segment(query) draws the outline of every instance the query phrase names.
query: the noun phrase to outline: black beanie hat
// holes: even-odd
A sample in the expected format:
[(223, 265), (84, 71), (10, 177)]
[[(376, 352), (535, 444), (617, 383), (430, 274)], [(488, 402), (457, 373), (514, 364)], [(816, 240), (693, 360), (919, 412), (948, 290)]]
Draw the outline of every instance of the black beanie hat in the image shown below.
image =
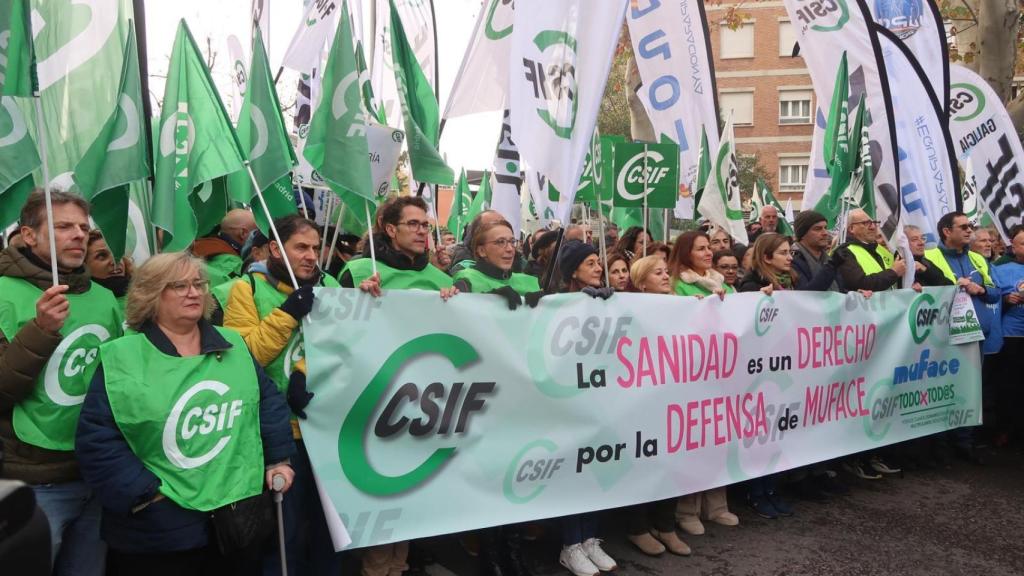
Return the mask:
[(811, 210), (802, 211), (795, 217), (794, 226), (795, 238), (799, 240), (815, 225), (820, 222), (827, 221), (826, 217), (817, 211)]
[(554, 244), (557, 239), (558, 234), (557, 231), (548, 231), (539, 236), (531, 247), (531, 255), (534, 260), (539, 259), (540, 251)]
[(564, 282), (569, 282), (573, 274), (586, 258), (593, 254), (599, 253), (591, 244), (574, 239), (566, 242), (562, 245), (559, 255), (559, 266)]

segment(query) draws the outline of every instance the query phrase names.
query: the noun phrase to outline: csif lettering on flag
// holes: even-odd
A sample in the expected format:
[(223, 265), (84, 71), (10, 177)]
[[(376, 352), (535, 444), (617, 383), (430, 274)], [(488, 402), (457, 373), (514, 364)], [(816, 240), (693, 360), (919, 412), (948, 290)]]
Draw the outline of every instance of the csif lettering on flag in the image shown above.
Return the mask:
[(613, 206), (618, 207), (634, 207), (661, 209), (675, 208), (678, 189), (679, 154), (677, 145), (670, 143), (652, 143), (622, 142), (613, 144), (613, 163), (614, 187)]
[(684, 212), (692, 212), (692, 197), (697, 191), (701, 132), (707, 133), (710, 149), (717, 149), (719, 144), (719, 127), (714, 68), (710, 47), (706, 14), (702, 0), (680, 0), (672, 2), (662, 2), (655, 0), (639, 0), (631, 3), (626, 16), (635, 57), (642, 84), (637, 93), (650, 119), (658, 140), (666, 136), (679, 144), (680, 190), (676, 211), (677, 217), (684, 217)]
[(826, 126), (824, 111), (830, 109), (836, 73), (843, 51), (837, 50), (841, 46), (848, 57), (849, 89), (847, 96), (850, 110), (864, 94), (867, 108), (872, 113), (865, 120), (872, 157), (876, 218), (882, 221), (881, 229), (886, 237), (891, 239), (896, 236), (900, 214), (899, 178), (895, 132), (887, 75), (876, 35), (871, 28), (873, 22), (865, 0), (784, 0), (784, 4), (796, 31), (802, 55), (807, 65), (819, 105), (812, 138), (811, 168), (804, 194), (804, 205), (813, 206), (828, 192), (830, 179), (823, 152)]
[[(180, 20), (171, 56), (162, 109), (158, 124), (158, 137), (155, 143), (156, 159), (153, 196), (153, 223), (165, 231), (164, 249), (169, 251), (182, 250), (194, 240), (198, 231), (197, 217), (191, 205), (195, 190), (208, 181), (244, 169), (245, 156), (207, 67), (185, 21)], [(201, 219), (208, 222), (216, 216), (202, 213)]]
[(889, 89), (892, 99), (898, 149), (900, 187), (900, 198), (904, 223), (916, 226), (924, 232), (926, 243), (930, 248), (939, 242), (937, 222), (946, 213), (959, 209), (959, 186), (956, 160), (943, 106), (933, 89), (926, 74), (907, 47), (888, 29), (875, 25), (889, 77)]
[(144, 113), (142, 103), (141, 82), (134, 26), (131, 22), (125, 47), (117, 106), (95, 140), (75, 167), (74, 181), (83, 197), (93, 206), (92, 217), (100, 229), (115, 259), (119, 259), (125, 254), (129, 215), (129, 183), (150, 177)]
[(1004, 239), (1008, 239), (1008, 233), (1011, 228), (1024, 222), (1024, 153), (1014, 125), (1005, 107), (995, 92), (980, 76), (965, 67), (953, 64), (951, 68), (951, 93), (949, 105), (949, 128), (956, 147), (956, 153), (961, 162), (970, 163), (977, 183), (977, 197), (992, 216), (992, 221)]
[(522, 158), (529, 167), (545, 175), (564, 197), (559, 203), (557, 219), (568, 222), (573, 199), (593, 132), (626, 6), (626, 0), (612, 0), (600, 10), (589, 9), (582, 0), (520, 0), (516, 4), (509, 63), (509, 97), (513, 134), (517, 140)]
[(292, 38), (281, 62), (282, 66), (301, 72), (307, 72), (311, 63), (319, 62), (330, 32), (336, 25), (337, 12), (341, 4), (341, 0), (317, 0), (309, 3), (301, 21)]

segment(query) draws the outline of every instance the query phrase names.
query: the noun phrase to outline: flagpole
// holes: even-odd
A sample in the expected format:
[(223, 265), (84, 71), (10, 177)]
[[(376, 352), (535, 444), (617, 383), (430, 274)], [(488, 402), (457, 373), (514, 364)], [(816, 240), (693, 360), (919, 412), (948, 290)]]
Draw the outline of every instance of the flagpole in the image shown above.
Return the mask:
[(53, 286), (57, 286), (59, 282), (58, 277), (58, 268), (51, 193), (47, 152), (47, 148), (41, 103), (41, 92), (37, 92), (34, 98), (36, 116), (37, 132), (39, 139), (39, 145), (45, 202), (45, 206), (47, 214), (47, 231), (48, 235), (52, 281)]
[(437, 205), (438, 196), (436, 186), (433, 190), (432, 197), (430, 205), (432, 209), (435, 222), (435, 229), (437, 245), (437, 249), (441, 249), (441, 240), (439, 215)]
[(607, 250), (604, 225), (603, 220), (603, 209), (600, 202), (600, 199), (597, 200), (598, 216), (599, 240), (599, 245), (605, 272), (604, 277), (605, 288), (610, 287)]
[(368, 228), (368, 238), (370, 246), (370, 252), (373, 274), (377, 276), (377, 266), (373, 236), (373, 230), (372, 219), (369, 207), (369, 200), (364, 198), (364, 205)]
[(284, 244), (279, 234), (270, 212), (266, 201), (253, 172), (250, 163), (246, 161), (245, 166), (257, 195), (270, 228), (273, 238), (278, 244), (285, 266), (294, 289), (298, 289), (299, 285), (286, 252)]
[[(325, 232), (330, 222), (334, 206), (334, 193), (328, 189), (325, 190), (326, 202), (326, 208), (324, 218), (324, 226)], [(321, 246), (320, 257), (318, 260), (318, 264), (324, 265), (324, 254), (326, 250), (327, 234), (325, 233), (321, 239)]]
[(644, 171), (643, 184), (643, 256), (647, 257), (647, 239), (649, 235), (648, 230), (649, 223), (648, 220), (648, 200), (647, 196), (648, 192), (647, 182), (648, 166), (648, 147), (646, 143), (644, 145), (644, 154), (643, 171)]
[(669, 242), (669, 221), (670, 223), (669, 214), (669, 209), (665, 208), (663, 211), (663, 242), (667, 245)]
[[(341, 223), (343, 214), (341, 209), (339, 212), (331, 242), (331, 247), (328, 252), (326, 261), (323, 265), (325, 270), (329, 267), (333, 259), (333, 254), (335, 250), (340, 233)], [(326, 231), (326, 225), (325, 227), (325, 233)]]

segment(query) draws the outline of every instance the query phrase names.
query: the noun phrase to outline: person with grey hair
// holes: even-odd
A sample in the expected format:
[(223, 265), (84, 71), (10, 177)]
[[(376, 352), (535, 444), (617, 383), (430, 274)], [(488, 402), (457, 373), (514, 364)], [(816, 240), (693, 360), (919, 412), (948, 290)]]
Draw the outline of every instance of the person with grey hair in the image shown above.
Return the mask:
[[(4, 455), (0, 477), (24, 482), (32, 487), (37, 502), (49, 521), (53, 574), (103, 575), (105, 549), (99, 537), (101, 508), (89, 486), (82, 480), (74, 450), (75, 426), (100, 343), (122, 335), (120, 308), (112, 292), (91, 280), (85, 268), (90, 206), (80, 196), (56, 191), (50, 193), (52, 212), (48, 214), (44, 192), (38, 189), (30, 194), (20, 213), (22, 248), (12, 246), (0, 252), (0, 438)], [(50, 236), (47, 225), (52, 216), (57, 278), (52, 277)], [(50, 377), (56, 377), (56, 386), (50, 386)]]
[(288, 460), (295, 452), (286, 400), (249, 351), (242, 337), (230, 329), (214, 327), (208, 319), (214, 305), (204, 262), (183, 252), (154, 255), (136, 270), (126, 303), (126, 323), (133, 332), (100, 346), (98, 364), (82, 407), (75, 444), (82, 475), (104, 506), (104, 521), (99, 532), (110, 547), (108, 575), (205, 573), (222, 561), (230, 567), (224, 574), (259, 571), (259, 551), (274, 526), (245, 526), (250, 533), (229, 544), (226, 531), (218, 530), (231, 509), (258, 510), (270, 504), (262, 496), (278, 476), (284, 481), (278, 489), (287, 493), (295, 476)]

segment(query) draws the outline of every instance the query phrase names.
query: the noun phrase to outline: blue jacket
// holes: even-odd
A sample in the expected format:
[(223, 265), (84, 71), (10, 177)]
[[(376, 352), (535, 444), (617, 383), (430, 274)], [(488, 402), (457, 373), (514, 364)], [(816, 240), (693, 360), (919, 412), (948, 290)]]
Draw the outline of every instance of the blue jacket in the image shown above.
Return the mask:
[[(95, 373), (83, 405), (77, 430), (76, 453), (82, 475), (99, 499), (104, 509), (100, 534), (111, 548), (130, 553), (170, 552), (205, 547), (209, 540), (209, 513), (186, 509), (165, 498), (150, 504), (133, 514), (131, 509), (156, 497), (160, 481), (132, 451), (115, 422), (106, 392), (103, 370), (101, 365)], [(285, 400), (272, 381), (254, 360), (260, 388), (260, 428), (265, 464), (275, 464), (286, 460), (294, 454), (295, 447), (289, 422), (290, 412)], [(205, 320), (200, 322), (202, 355), (225, 350), (232, 346)], [(154, 346), (167, 355), (179, 356), (173, 345), (156, 325), (150, 322), (140, 330)]]
[[(993, 277), (996, 283), (1000, 287), (1002, 295), (1006, 296), (1012, 293), (1024, 292), (1024, 264), (1015, 261), (1012, 261), (993, 267), (994, 272)], [(1004, 303), (1002, 320), (1004, 336), (1017, 337), (1024, 337), (1024, 305), (1008, 305)]]
[[(983, 347), (984, 353), (995, 353), (1002, 347), (1001, 317), (1000, 305), (1001, 299), (1000, 291), (997, 286), (986, 283), (982, 275), (971, 260), (968, 254), (968, 249), (957, 251), (947, 247), (941, 241), (937, 247), (945, 259), (956, 278), (968, 277), (975, 283), (980, 285), (985, 289), (985, 293), (980, 295), (971, 297), (982, 330), (986, 337)], [(991, 277), (991, 267), (989, 267), (989, 276)]]

